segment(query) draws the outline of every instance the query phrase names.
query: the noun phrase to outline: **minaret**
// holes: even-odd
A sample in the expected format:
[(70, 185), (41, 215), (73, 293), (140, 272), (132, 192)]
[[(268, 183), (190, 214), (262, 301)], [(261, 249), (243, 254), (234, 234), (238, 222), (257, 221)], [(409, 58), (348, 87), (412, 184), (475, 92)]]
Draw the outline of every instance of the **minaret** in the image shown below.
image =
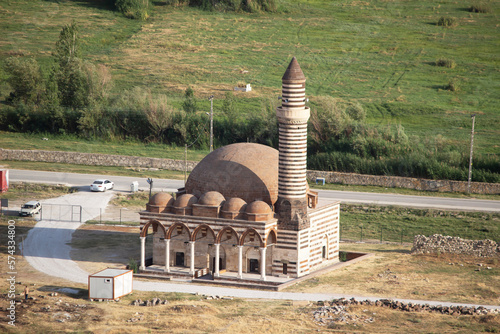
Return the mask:
[(305, 106), (305, 83), (306, 79), (295, 57), (290, 63), (282, 79), (282, 105), (276, 109), (279, 126), (279, 164), (278, 187), (278, 200), (276, 204), (276, 211), (279, 216), (278, 228), (297, 231), (309, 227), (309, 219), (307, 213), (307, 180), (306, 176), (307, 150), (307, 124), (310, 114), (309, 108)]

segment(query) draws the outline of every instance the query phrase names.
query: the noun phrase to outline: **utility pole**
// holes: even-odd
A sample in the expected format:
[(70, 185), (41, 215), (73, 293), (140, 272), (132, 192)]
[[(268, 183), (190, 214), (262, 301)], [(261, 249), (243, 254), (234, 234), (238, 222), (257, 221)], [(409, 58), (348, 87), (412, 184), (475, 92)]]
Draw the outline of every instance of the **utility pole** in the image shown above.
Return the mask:
[(187, 176), (187, 146), (189, 145), (185, 144), (185, 167), (184, 180), (184, 184), (186, 184)]
[(210, 152), (214, 151), (213, 150), (213, 100), (214, 96), (212, 94), (209, 98), (209, 99), (211, 103), (210, 116)]
[(471, 116), (472, 120), (471, 143), (470, 146), (470, 160), (469, 167), (468, 180), (468, 184), (467, 191), (469, 195), (470, 193), (471, 180), (472, 168), (473, 148), (474, 129), (475, 119), (476, 114), (472, 114)]
[(148, 178), (147, 181), (147, 182), (150, 186), (149, 197), (150, 200), (151, 198), (151, 196), (153, 184), (153, 180), (152, 178)]

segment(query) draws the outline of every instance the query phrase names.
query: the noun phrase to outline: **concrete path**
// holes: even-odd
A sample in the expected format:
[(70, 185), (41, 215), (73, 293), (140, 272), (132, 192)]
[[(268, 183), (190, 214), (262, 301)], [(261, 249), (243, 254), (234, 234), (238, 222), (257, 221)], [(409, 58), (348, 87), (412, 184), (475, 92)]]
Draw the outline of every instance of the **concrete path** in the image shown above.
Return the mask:
[[(62, 278), (74, 282), (87, 284), (89, 274), (80, 268), (70, 257), (71, 248), (67, 244), (71, 241), (72, 233), (82, 224), (78, 222), (48, 221), (42, 220), (30, 231), (27, 238), (24, 242), (24, 255), (27, 260), (35, 269), (49, 275)], [(340, 298), (355, 298), (359, 300), (367, 299), (374, 301), (383, 298), (377, 297), (337, 294), (309, 293), (276, 292), (245, 289), (240, 289), (182, 283), (178, 282), (155, 282), (134, 280), (134, 290), (166, 292), (195, 293), (210, 295), (229, 296), (238, 298), (253, 299), (300, 300), (313, 301), (328, 300)], [(112, 196), (112, 192), (102, 193), (79, 192), (43, 202), (49, 204), (82, 205), (83, 209), (82, 222), (96, 217), (105, 208)], [(389, 296), (385, 298), (408, 303), (409, 302), (423, 304), (449, 306), (483, 306), (490, 309), (500, 309), (500, 305), (483, 305), (456, 303), (452, 303), (437, 301), (411, 300), (393, 298)]]
[[(88, 273), (82, 270), (70, 257), (71, 248), (68, 244), (72, 239), (72, 235), (82, 223), (80, 221), (70, 222), (72, 221), (42, 220), (37, 223), (34, 228), (30, 230), (27, 237), (23, 243), (23, 254), (29, 264), (37, 270), (52, 276), (60, 277), (75, 282), (88, 284)], [(82, 222), (84, 222), (97, 216), (101, 211), (105, 209), (109, 201), (114, 194), (110, 192), (102, 193), (78, 192), (53, 199), (41, 201), (43, 210), (45, 204), (57, 204), (66, 206), (75, 205), (82, 205)]]

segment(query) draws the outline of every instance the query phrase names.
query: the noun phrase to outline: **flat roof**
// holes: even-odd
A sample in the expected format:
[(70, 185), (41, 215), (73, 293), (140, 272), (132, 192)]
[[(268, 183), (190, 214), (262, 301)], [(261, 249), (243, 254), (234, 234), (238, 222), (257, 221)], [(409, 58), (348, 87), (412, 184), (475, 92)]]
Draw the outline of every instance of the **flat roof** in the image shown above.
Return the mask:
[(121, 275), (131, 271), (133, 270), (121, 269), (108, 268), (99, 272), (89, 275), (91, 277), (113, 277)]

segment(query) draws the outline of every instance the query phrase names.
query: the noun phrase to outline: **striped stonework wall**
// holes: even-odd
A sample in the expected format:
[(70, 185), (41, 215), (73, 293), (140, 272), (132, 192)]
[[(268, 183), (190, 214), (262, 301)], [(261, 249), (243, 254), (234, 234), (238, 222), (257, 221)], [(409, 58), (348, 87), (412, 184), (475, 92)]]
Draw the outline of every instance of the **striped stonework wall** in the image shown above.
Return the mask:
[[(280, 230), (277, 236), (277, 243), (274, 248), (273, 255), (273, 263), (272, 274), (276, 276), (285, 275), (291, 277), (297, 277), (297, 239), (298, 231)], [(287, 270), (287, 274), (284, 274), (283, 271), (284, 264), (286, 264)]]
[(310, 232), (309, 258), (311, 271), (338, 261), (339, 245), (339, 220), (340, 204), (337, 202), (312, 211), (309, 214), (311, 223)]

